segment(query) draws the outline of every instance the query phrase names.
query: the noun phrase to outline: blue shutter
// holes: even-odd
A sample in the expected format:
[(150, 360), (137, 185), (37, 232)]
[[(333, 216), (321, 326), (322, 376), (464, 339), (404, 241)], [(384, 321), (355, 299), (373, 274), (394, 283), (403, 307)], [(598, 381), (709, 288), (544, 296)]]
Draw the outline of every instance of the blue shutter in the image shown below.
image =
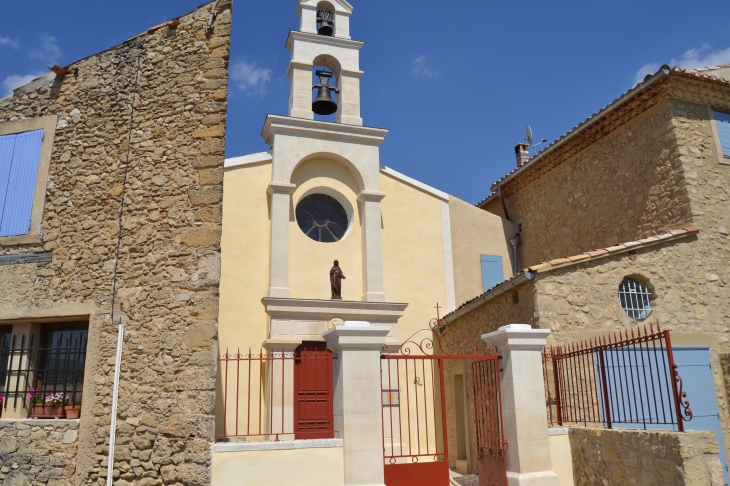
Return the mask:
[(2, 222), (11, 168), (16, 136), (14, 134), (9, 136), (0, 136), (0, 226)]
[(730, 158), (730, 114), (719, 112), (714, 112), (721, 143), (723, 155)]
[(43, 130), (39, 130), (15, 135), (15, 141), (11, 167), (4, 203), (2, 220), (0, 224), (0, 236), (12, 236), (28, 234), (30, 230), (31, 218), (36, 181), (40, 159), (41, 146), (44, 134)]
[[(620, 376), (643, 378), (647, 387), (653, 380), (655, 389), (659, 389), (658, 383), (671, 384), (668, 369), (660, 354), (656, 357), (650, 352), (639, 353), (640, 358), (635, 362), (625, 358), (620, 349), (619, 353), (605, 353), (607, 375), (609, 379), (609, 397), (610, 405), (616, 412), (639, 422), (643, 419), (658, 421), (662, 420), (664, 414), (674, 408), (670, 402), (673, 398), (663, 394), (659, 396), (640, 396), (622, 380)], [(725, 484), (729, 484), (728, 468), (708, 347), (673, 347), (674, 361), (682, 378), (683, 390), (687, 395), (694, 417), (684, 424), (686, 430), (706, 430), (715, 432), (720, 451), (720, 459), (722, 464)], [(612, 424), (616, 428), (676, 429), (676, 426), (651, 424), (624, 423), (616, 422)], [(597, 384), (602, 394), (602, 383), (599, 377)], [(627, 346), (626, 353), (630, 356), (633, 348)], [(601, 410), (603, 415), (605, 405), (601, 402)], [(655, 365), (658, 358), (660, 365)], [(596, 363), (600, 361), (596, 355)]]
[(496, 256), (481, 255), (482, 285), (484, 293), (485, 292), (505, 280), (504, 278), (502, 257)]

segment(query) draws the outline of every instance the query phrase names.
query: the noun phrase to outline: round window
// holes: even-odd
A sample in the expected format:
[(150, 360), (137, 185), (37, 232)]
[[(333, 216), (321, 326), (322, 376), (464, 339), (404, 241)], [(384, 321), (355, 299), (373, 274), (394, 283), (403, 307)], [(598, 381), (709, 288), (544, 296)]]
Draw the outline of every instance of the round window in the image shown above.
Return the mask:
[(650, 299), (650, 292), (648, 288), (633, 278), (625, 277), (619, 287), (619, 297), (621, 306), (631, 318), (639, 322), (644, 322), (651, 312)]
[(345, 236), (349, 224), (347, 212), (337, 200), (330, 196), (322, 194), (313, 194), (303, 198), (296, 207), (296, 217), (300, 229), (313, 240), (326, 243), (338, 242)]

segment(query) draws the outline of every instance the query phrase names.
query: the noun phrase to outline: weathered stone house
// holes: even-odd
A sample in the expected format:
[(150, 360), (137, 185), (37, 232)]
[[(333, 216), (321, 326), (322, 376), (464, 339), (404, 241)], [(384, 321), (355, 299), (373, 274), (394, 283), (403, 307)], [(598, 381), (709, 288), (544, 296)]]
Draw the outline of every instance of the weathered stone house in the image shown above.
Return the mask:
[[(76, 62), (16, 89), (13, 95), (0, 100), (0, 193), (5, 201), (0, 232), (0, 326), (2, 350), (2, 420), (0, 424), (0, 478), (13, 485), (42, 484), (56, 485), (106, 483), (107, 477), (118, 326), (125, 325), (118, 390), (118, 422), (112, 474), (116, 485), (208, 484), (210, 480), (210, 443), (213, 438), (222, 191), (231, 13), (230, 0), (208, 4), (139, 35), (118, 46)], [(57, 404), (80, 407), (80, 420), (37, 420), (60, 412)], [(207, 26), (213, 7), (215, 12), (214, 27)]]
[[(657, 322), (671, 331), (675, 349), (703, 353), (710, 365), (707, 372), (712, 387), (705, 392), (716, 400), (718, 443), (730, 444), (730, 411), (726, 390), (729, 384), (730, 343), (727, 286), (730, 282), (730, 243), (727, 236), (730, 187), (730, 154), (725, 125), (730, 106), (730, 79), (727, 67), (692, 70), (671, 69), (666, 66), (545, 149), (541, 153), (494, 184), (491, 195), (478, 206), (509, 219), (520, 227), (517, 268), (526, 269), (445, 317), (450, 326), (475, 338), (509, 323), (523, 323), (552, 331), (552, 343), (567, 343), (608, 334)], [(639, 320), (622, 308), (619, 289), (626, 278), (638, 282), (647, 293), (646, 310)]]

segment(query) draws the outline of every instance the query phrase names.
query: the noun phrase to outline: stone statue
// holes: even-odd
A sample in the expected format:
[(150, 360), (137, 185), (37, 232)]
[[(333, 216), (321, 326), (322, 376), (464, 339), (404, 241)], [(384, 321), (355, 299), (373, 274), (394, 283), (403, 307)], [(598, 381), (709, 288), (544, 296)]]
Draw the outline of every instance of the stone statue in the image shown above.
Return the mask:
[(339, 266), (339, 261), (335, 259), (334, 265), (330, 271), (330, 277), (332, 297), (330, 298), (333, 300), (342, 300), (341, 291), (341, 281), (346, 278)]

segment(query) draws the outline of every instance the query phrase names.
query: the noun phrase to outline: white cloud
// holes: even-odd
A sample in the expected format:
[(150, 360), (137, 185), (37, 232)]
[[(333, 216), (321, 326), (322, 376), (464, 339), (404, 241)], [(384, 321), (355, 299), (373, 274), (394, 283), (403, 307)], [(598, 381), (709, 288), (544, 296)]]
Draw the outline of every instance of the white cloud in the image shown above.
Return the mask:
[(269, 69), (259, 67), (254, 63), (249, 63), (245, 61), (235, 61), (231, 69), (231, 78), (237, 88), (250, 95), (254, 95), (263, 96), (267, 91), (268, 85), (271, 80), (273, 72)]
[(57, 39), (51, 35), (45, 34), (38, 35), (41, 43), (30, 51), (29, 56), (34, 59), (38, 59), (46, 63), (51, 64), (56, 63), (59, 59), (61, 54), (61, 50), (57, 43)]
[(7, 37), (0, 37), (0, 46), (8, 46), (17, 49), (19, 48), (20, 44), (18, 40)]
[(437, 75), (438, 73), (430, 69), (427, 65), (427, 57), (425, 54), (415, 58), (412, 64), (412, 68), (411, 72), (415, 75), (427, 77), (432, 77)]
[(8, 96), (13, 94), (13, 89), (26, 84), (38, 77), (43, 75), (45, 73), (33, 73), (35, 74), (19, 75), (12, 75), (8, 76), (0, 83), (2, 87), (2, 97)]
[[(706, 44), (698, 48), (694, 48), (687, 51), (679, 58), (674, 58), (668, 63), (671, 67), (675, 66), (679, 66), (684, 69), (692, 69), (730, 64), (730, 47), (719, 50), (710, 50), (710, 46)], [(641, 67), (637, 73), (635, 79), (635, 84), (641, 82), (647, 74), (655, 74), (662, 65), (659, 63), (650, 63)]]

